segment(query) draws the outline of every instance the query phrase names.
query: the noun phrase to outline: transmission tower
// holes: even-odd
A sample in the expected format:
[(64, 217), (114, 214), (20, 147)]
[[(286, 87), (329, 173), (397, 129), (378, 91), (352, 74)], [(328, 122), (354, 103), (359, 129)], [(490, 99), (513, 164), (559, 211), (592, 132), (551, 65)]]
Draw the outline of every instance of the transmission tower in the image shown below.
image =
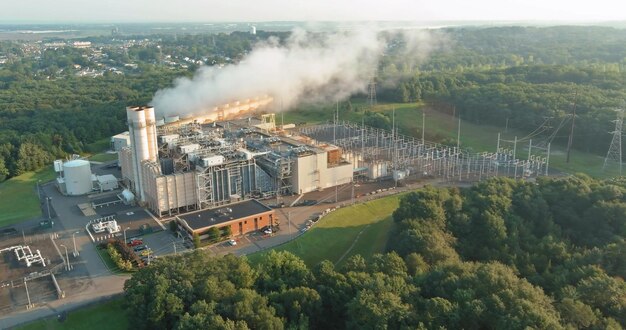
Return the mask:
[(613, 121), (615, 124), (615, 128), (613, 132), (610, 132), (613, 134), (613, 138), (603, 165), (603, 170), (605, 170), (608, 162), (611, 160), (613, 161), (617, 161), (619, 165), (619, 175), (622, 176), (622, 136), (623, 118), (624, 110), (620, 108), (617, 112), (617, 119)]
[(368, 101), (370, 108), (374, 108), (372, 107), (377, 104), (376, 93), (376, 77), (372, 76), (368, 85), (369, 94), (368, 99)]

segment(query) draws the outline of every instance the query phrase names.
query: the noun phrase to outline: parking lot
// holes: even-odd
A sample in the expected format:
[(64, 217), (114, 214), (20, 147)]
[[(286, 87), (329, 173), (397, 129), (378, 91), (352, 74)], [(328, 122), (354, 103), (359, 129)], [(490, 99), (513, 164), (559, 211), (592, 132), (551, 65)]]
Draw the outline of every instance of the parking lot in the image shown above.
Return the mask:
[[(150, 256), (152, 258), (156, 256), (157, 258), (162, 256), (188, 252), (188, 251), (193, 250), (193, 244), (190, 240), (183, 237), (176, 237), (170, 230), (165, 230), (146, 235), (132, 236), (128, 236), (128, 240), (139, 239), (144, 243), (137, 246), (138, 247), (144, 246), (151, 251)], [(148, 262), (147, 254), (144, 259)]]

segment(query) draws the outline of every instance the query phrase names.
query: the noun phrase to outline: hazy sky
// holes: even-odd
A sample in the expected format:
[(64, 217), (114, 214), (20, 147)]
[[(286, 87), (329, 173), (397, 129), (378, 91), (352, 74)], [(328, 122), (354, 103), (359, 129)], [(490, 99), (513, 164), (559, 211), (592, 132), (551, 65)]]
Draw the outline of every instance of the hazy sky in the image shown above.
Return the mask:
[(353, 20), (399, 20), (422, 21), (453, 20), (540, 20), (585, 21), (626, 20), (626, 1), (622, 0), (421, 0), (229, 0), (52, 0), (2, 0), (0, 7), (0, 23), (19, 22), (134, 22), (182, 22), (193, 21), (198, 22), (221, 21), (330, 21)]

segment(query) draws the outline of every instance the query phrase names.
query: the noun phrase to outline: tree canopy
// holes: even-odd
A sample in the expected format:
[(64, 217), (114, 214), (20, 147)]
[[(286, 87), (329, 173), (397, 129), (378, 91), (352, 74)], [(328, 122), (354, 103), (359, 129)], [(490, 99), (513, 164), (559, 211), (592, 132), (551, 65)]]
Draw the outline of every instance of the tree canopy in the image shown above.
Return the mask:
[(616, 328), (626, 325), (625, 242), (626, 228), (626, 183), (622, 180), (597, 181), (583, 175), (559, 179), (542, 179), (532, 182), (495, 178), (464, 189), (439, 189), (430, 187), (405, 195), (393, 215), (395, 226), (388, 244), (389, 252), (366, 259), (358, 255), (352, 256), (339, 268), (326, 260), (310, 268), (299, 258), (287, 252), (271, 252), (253, 266), (243, 257), (213, 257), (201, 252), (162, 259), (135, 274), (125, 285), (126, 301), (136, 327), (144, 329), (189, 329), (201, 327), (232, 329), (262, 328), (273, 329), (403, 329), (464, 328), (468, 329), (587, 328), (593, 329)]

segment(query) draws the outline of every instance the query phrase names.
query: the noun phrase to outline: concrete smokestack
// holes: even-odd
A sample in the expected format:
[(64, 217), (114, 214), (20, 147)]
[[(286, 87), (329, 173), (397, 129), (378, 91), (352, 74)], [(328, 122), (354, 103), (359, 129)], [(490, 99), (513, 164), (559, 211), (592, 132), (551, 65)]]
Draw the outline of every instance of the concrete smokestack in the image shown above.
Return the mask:
[(153, 107), (127, 107), (127, 117), (132, 149), (133, 183), (133, 188), (140, 201), (144, 201), (145, 197), (143, 183), (142, 162), (146, 161), (156, 161), (158, 156), (158, 151), (156, 139), (156, 127), (154, 109)]

